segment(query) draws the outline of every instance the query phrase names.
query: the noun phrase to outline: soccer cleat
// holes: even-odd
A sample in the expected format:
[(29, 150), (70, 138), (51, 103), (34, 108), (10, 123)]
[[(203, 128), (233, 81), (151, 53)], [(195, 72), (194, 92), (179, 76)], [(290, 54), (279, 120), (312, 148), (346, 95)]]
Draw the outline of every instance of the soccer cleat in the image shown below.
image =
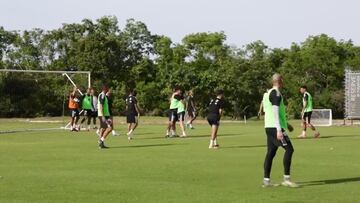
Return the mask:
[(133, 138), (130, 136), (128, 136), (128, 140), (132, 140)]
[(302, 139), (307, 137), (303, 135), (300, 135), (297, 137)]
[(294, 182), (289, 181), (291, 180), (284, 180), (281, 184), (281, 185), (286, 187), (295, 188), (300, 187)]
[(214, 144), (213, 147), (214, 149), (218, 149), (220, 146), (218, 144)]
[(263, 187), (264, 188), (271, 187), (275, 187), (279, 186), (279, 184), (275, 184), (273, 183), (269, 180), (263, 180), (262, 188)]
[(320, 135), (319, 131), (318, 133), (317, 131), (314, 136), (314, 138), (318, 138)]
[(104, 142), (103, 141), (99, 141), (99, 148), (102, 149), (107, 149), (108, 147), (104, 145)]

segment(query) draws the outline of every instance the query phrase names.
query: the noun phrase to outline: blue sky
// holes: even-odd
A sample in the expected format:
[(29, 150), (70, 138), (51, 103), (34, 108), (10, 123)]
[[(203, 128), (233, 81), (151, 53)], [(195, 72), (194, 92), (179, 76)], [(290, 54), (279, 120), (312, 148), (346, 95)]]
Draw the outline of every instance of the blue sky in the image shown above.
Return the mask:
[(352, 39), (356, 45), (360, 45), (360, 30), (357, 25), (360, 18), (360, 1), (352, 0), (223, 0), (94, 0), (64, 0), (60, 1), (42, 0), (0, 0), (0, 25), (9, 30), (23, 30), (37, 27), (45, 29), (52, 29), (60, 27), (64, 23), (80, 22), (84, 18), (95, 19), (105, 15), (114, 15), (118, 17), (120, 27), (124, 26), (126, 19), (133, 18), (144, 22), (152, 33), (168, 35), (175, 42), (179, 42), (187, 33), (224, 31), (228, 38), (226, 43), (240, 47), (255, 40), (261, 40), (271, 47), (289, 47), (292, 42), (303, 42), (307, 36), (325, 33), (337, 39)]

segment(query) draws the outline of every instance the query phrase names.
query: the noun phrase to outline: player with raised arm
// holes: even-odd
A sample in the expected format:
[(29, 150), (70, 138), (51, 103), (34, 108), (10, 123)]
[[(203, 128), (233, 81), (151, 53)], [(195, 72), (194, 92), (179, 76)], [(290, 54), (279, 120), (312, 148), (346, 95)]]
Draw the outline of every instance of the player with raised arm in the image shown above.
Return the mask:
[(79, 113), (79, 101), (80, 103), (79, 97), (77, 91), (78, 91), (77, 87), (74, 87), (72, 92), (70, 93), (69, 98), (69, 102), (68, 107), (71, 113), (71, 122), (70, 120), (71, 127), (71, 131), (76, 131), (76, 133), (79, 129), (79, 125), (78, 127), (77, 124), (80, 118)]
[(211, 137), (209, 147), (209, 149), (215, 149), (219, 148), (219, 145), (217, 141), (218, 130), (220, 123), (221, 116), (223, 112), (224, 104), (224, 91), (222, 90), (217, 90), (216, 93), (216, 97), (212, 99), (211, 100), (209, 104), (208, 111), (207, 119), (209, 124), (211, 127)]
[(100, 136), (99, 143), (99, 147), (100, 149), (109, 148), (105, 146), (104, 142), (106, 138), (110, 133), (112, 130), (112, 123), (111, 116), (110, 112), (108, 99), (106, 95), (109, 90), (108, 86), (107, 85), (103, 85), (102, 90), (98, 97), (98, 115), (101, 122), (100, 125), (99, 138)]
[(313, 100), (311, 94), (307, 91), (307, 87), (306, 86), (302, 86), (299, 91), (303, 96), (303, 107), (301, 112), (302, 124), (301, 122), (302, 130), (302, 134), (297, 137), (301, 138), (305, 138), (306, 137), (306, 133), (307, 127), (311, 128), (314, 132), (315, 131), (314, 137), (317, 138), (321, 135), (311, 123), (311, 117), (313, 109)]
[(264, 172), (263, 187), (277, 186), (276, 184), (272, 184), (270, 180), (270, 175), (272, 166), (273, 158), (275, 157), (277, 150), (280, 146), (285, 149), (285, 152), (283, 160), (284, 170), (284, 180), (282, 183), (283, 186), (292, 187), (297, 187), (297, 184), (291, 181), (290, 176), (290, 172), (292, 157), (294, 150), (291, 142), (289, 138), (286, 133), (289, 125), (289, 131), (293, 130), (291, 126), (287, 122), (286, 115), (286, 111), (282, 95), (280, 91), (283, 86), (283, 77), (279, 74), (275, 73), (272, 77), (273, 88), (268, 91), (268, 95), (264, 98), (265, 122), (265, 130), (267, 137), (267, 152), (264, 163)]
[(140, 110), (138, 104), (137, 98), (136, 97), (137, 93), (136, 90), (131, 90), (133, 91), (130, 91), (128, 96), (125, 101), (126, 103), (127, 120), (128, 128), (127, 137), (128, 135), (128, 140), (134, 139), (133, 138), (133, 133), (135, 129), (136, 129), (138, 125), (138, 121), (140, 117)]
[(181, 91), (179, 87), (176, 87), (170, 99), (170, 106), (168, 114), (169, 118), (169, 120), (168, 124), (165, 138), (174, 137), (176, 136), (176, 123), (178, 120), (178, 118), (177, 111), (180, 100), (180, 93)]
[(186, 126), (191, 129), (195, 129), (194, 128), (192, 124), (195, 119), (196, 119), (196, 109), (194, 99), (194, 94), (193, 90), (190, 90), (186, 98), (186, 108), (187, 118), (187, 122)]
[(92, 114), (93, 104), (92, 100), (93, 100), (91, 93), (92, 88), (88, 88), (86, 92), (87, 93), (83, 95), (81, 99), (81, 105), (83, 112), (83, 117), (80, 123), (82, 125), (87, 119), (87, 128), (86, 128), (89, 132), (90, 128), (91, 118)]

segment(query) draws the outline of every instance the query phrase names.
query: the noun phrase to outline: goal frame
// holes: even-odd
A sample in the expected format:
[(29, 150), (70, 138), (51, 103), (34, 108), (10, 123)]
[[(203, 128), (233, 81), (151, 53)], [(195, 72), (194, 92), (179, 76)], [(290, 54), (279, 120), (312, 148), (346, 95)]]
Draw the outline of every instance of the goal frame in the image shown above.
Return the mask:
[[(45, 70), (27, 70), (9, 69), (0, 69), (0, 72), (4, 72), (25, 73), (33, 73), (52, 74), (61, 74), (61, 75), (66, 77), (74, 87), (78, 87), (77, 86), (74, 81), (73, 81), (69, 75), (74, 74), (86, 74), (87, 76), (88, 88), (92, 87), (91, 86), (91, 72), (89, 71), (61, 71), (55, 70), (57, 71)], [(69, 129), (70, 123), (66, 124), (68, 125), (55, 129)], [(82, 95), (84, 94), (78, 88), (78, 92)], [(25, 129), (27, 130), (21, 130), (24, 131), (30, 131), (30, 129)], [(10, 132), (18, 132), (14, 130)], [(38, 130), (40, 130), (39, 128)]]
[[(332, 109), (313, 109), (312, 113), (313, 112), (311, 120), (311, 122), (314, 126), (325, 127), (329, 127), (333, 125), (333, 122)], [(322, 111), (327, 111), (331, 112), (329, 114), (329, 123), (327, 124), (319, 124), (313, 121), (316, 121), (316, 118), (312, 117), (314, 116), (314, 112), (319, 112)]]

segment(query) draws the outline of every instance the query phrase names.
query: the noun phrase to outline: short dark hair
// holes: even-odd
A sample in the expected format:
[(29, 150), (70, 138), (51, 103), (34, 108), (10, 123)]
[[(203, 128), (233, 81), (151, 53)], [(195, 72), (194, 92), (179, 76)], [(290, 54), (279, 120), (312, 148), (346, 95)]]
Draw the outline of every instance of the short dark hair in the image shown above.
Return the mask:
[(131, 95), (135, 96), (137, 95), (137, 91), (133, 89), (134, 90), (130, 90), (129, 93), (129, 94), (133, 94)]
[(307, 90), (307, 86), (305, 85), (303, 85), (300, 87)]
[(219, 95), (223, 95), (224, 94), (224, 90), (220, 89), (216, 90), (215, 92), (217, 96)]

